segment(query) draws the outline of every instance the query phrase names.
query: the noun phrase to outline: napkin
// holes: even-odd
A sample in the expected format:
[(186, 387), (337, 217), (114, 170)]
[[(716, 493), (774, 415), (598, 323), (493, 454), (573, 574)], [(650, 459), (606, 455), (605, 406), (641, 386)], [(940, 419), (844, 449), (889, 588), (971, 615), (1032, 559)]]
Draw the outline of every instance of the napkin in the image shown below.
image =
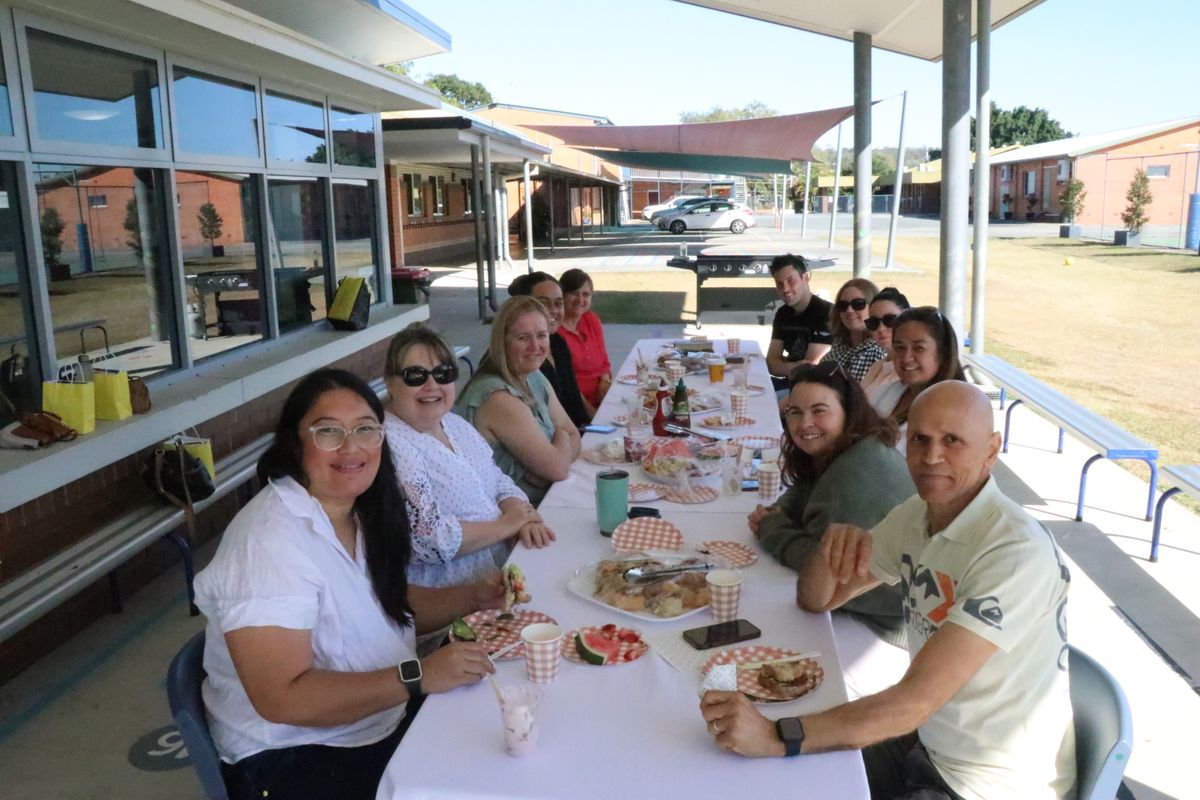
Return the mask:
[(698, 651), (683, 639), (679, 630), (669, 631), (643, 632), (642, 639), (649, 644), (656, 653), (672, 667), (682, 672), (692, 674), (699, 680), (701, 667), (712, 655), (711, 651)]
[(737, 691), (737, 666), (735, 662), (730, 664), (718, 665), (713, 666), (704, 676), (699, 689), (701, 695), (708, 691)]

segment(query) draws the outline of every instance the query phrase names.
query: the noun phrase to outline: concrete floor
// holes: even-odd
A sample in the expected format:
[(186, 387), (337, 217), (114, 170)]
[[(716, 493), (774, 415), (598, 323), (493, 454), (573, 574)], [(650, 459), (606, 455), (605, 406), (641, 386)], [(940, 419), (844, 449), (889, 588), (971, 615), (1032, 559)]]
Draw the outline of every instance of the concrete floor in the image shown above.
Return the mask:
[[(996, 472), (1003, 489), (1051, 528), (1071, 561), (1070, 641), (1102, 661), (1122, 682), (1133, 710), (1135, 745), (1125, 777), (1136, 798), (1200, 798), (1200, 773), (1190, 762), (1195, 747), (1194, 721), (1200, 718), (1200, 581), (1200, 519), (1177, 504), (1169, 504), (1160, 562), (1148, 563), (1150, 523), (1143, 521), (1147, 484), (1114, 465), (1103, 461), (1091, 468), (1085, 522), (1073, 521), (1079, 468), (1092, 451), (1069, 439), (1064, 454), (1055, 453), (1055, 429), (1028, 410), (1015, 411), (1011, 449)], [(21, 800), (108, 798), (185, 800), (203, 797), (171, 725), (164, 689), (166, 667), (179, 646), (202, 627), (202, 619), (187, 616), (181, 575), (174, 571), (127, 600), (125, 613), (101, 620), (0, 689), (0, 797)], [(539, 267), (556, 274), (573, 265), (592, 270), (663, 267), (664, 258), (678, 250), (679, 237), (605, 237), (558, 248), (554, 259), (539, 250)], [(432, 319), (455, 344), (470, 344), (475, 359), (482, 355), (491, 328), (477, 320), (473, 269), (439, 269), (431, 307)], [(765, 341), (769, 332), (747, 311), (706, 315), (704, 333), (716, 337), (731, 335)], [(608, 348), (617, 357), (642, 337), (694, 334), (682, 325), (607, 326)], [(791, 235), (759, 230), (742, 237), (708, 237), (710, 244), (759, 240), (781, 250)], [(822, 254), (824, 238), (808, 237), (795, 250)], [(515, 273), (503, 266), (498, 277), (503, 284)], [(201, 565), (211, 556), (211, 547), (197, 556)]]

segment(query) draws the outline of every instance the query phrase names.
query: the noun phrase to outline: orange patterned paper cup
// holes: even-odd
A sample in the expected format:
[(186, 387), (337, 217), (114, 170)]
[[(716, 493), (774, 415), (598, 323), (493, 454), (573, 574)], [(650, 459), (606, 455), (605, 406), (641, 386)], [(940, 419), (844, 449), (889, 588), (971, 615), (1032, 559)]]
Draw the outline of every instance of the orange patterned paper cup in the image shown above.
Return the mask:
[(712, 570), (706, 576), (706, 581), (708, 585), (710, 594), (710, 608), (715, 621), (722, 622), (737, 619), (738, 615), (743, 579), (742, 572), (735, 570)]
[(555, 680), (558, 670), (563, 632), (559, 625), (548, 623), (535, 623), (522, 629), (521, 638), (525, 644), (527, 672), (528, 679), (535, 683), (549, 683)]

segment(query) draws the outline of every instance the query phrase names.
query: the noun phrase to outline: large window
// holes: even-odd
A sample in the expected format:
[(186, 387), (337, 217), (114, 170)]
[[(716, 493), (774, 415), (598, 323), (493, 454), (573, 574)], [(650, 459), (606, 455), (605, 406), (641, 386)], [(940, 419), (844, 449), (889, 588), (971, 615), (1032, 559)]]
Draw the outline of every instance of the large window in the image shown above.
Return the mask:
[(423, 216), (423, 210), (422, 183), (420, 174), (404, 174), (403, 179), (405, 191), (407, 208), (407, 214), (410, 216)]
[(157, 61), (30, 28), (26, 30), (34, 96), (33, 101), (39, 138), (113, 147), (160, 149), (164, 147), (161, 119)]
[(267, 142), (268, 156), (271, 160), (321, 164), (328, 164), (324, 109), (322, 103), (292, 97), (267, 90), (265, 97), (265, 112), (267, 120)]
[(446, 205), (445, 180), (443, 176), (435, 176), (432, 178), (433, 198), (433, 214), (437, 216), (445, 215), (447, 210)]
[(326, 221), (323, 180), (315, 178), (280, 178), (269, 178), (270, 236), (268, 244), (272, 269), (276, 285), (277, 305), (280, 331), (287, 331), (324, 317), (327, 309), (325, 244), (326, 238)]
[[(112, 357), (120, 367), (136, 373), (153, 373), (177, 366), (179, 353), (174, 341), (175, 322), (166, 237), (164, 171), (145, 168), (34, 163), (34, 170), (44, 258), (49, 282), (49, 301), (59, 366), (73, 363), (81, 352), (87, 352), (95, 362)], [(95, 193), (107, 197), (108, 206), (93, 207), (88, 199)]]
[[(20, 273), (24, 271), (25, 262), (19, 210), (21, 205), (17, 191), (15, 164), (8, 162), (0, 162), (0, 363), (14, 356), (26, 356), (32, 353), (26, 327), (25, 309), (21, 301)], [(32, 399), (35, 385), (33, 371), (29, 371), (19, 385), (6, 387), (6, 392), (18, 395), (8, 398), (9, 402), (19, 405)], [(12, 421), (12, 410), (4, 400), (0, 400), (0, 424)], [(29, 359), (31, 365), (37, 359)]]
[(331, 110), (331, 128), (334, 145), (334, 161), (336, 165), (364, 167), (372, 168), (376, 166), (375, 153), (375, 119), (373, 114), (353, 112), (333, 106)]
[(173, 71), (176, 139), (180, 150), (188, 153), (205, 154), (253, 159), (259, 158), (259, 124), (256, 95), (254, 86), (200, 73), (176, 66)]
[(336, 260), (336, 276), (338, 280), (347, 276), (360, 276), (368, 279), (373, 301), (379, 298), (376, 282), (378, 258), (376, 228), (375, 182), (338, 180), (333, 184)]
[(186, 285), (187, 330), (194, 359), (198, 360), (264, 338), (267, 326), (259, 271), (258, 218), (255, 177), (246, 174), (178, 171), (176, 177), (178, 204), (178, 228)]
[(4, 67), (3, 52), (0, 50), (0, 136), (13, 136), (14, 132), (10, 107), (8, 85), (6, 72)]

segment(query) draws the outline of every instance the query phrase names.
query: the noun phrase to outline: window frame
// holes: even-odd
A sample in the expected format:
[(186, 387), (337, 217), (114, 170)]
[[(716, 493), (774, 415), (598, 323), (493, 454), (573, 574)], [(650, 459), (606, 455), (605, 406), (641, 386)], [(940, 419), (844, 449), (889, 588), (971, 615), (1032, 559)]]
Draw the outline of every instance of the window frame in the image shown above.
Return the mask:
[(471, 178), (464, 178), (459, 180), (464, 196), (464, 207), (463, 216), (473, 216), (474, 212), (472, 208)]
[(25, 94), (14, 26), (7, 8), (0, 7), (5, 12), (0, 23), (0, 53), (3, 57), (3, 63), (8, 93), (9, 113), (13, 130), (13, 136), (0, 136), (0, 152), (11, 152), (20, 157), (24, 156), (28, 142), (25, 114), (21, 113), (28, 105), (24, 102)]
[[(329, 177), (332, 173), (332, 144), (329, 121), (329, 106), (327, 97), (286, 83), (269, 80), (263, 77), (260, 88), (259, 103), (262, 114), (262, 129), (263, 151), (267, 171), (273, 174), (284, 173), (292, 173), (308, 176)], [(320, 163), (273, 159), (269, 150), (269, 138), (267, 134), (270, 122), (266, 109), (268, 93), (282, 94), (294, 99), (316, 103), (321, 106), (326, 146), (326, 162)]]
[[(1149, 180), (1166, 180), (1170, 178), (1171, 164), (1147, 164), (1145, 169), (1146, 175)], [(1161, 174), (1152, 174), (1151, 169), (1166, 170)]]
[[(176, 164), (181, 162), (229, 167), (253, 168), (261, 170), (266, 168), (266, 138), (264, 92), (261, 81), (258, 76), (210, 64), (202, 61), (168, 53), (166, 57), (166, 70), (169, 81), (169, 103), (172, 135), (171, 150)], [(188, 151), (182, 148), (175, 133), (178, 129), (176, 113), (177, 105), (174, 83), (174, 67), (209, 75), (213, 77), (250, 85), (254, 90), (256, 112), (258, 116), (257, 142), (259, 151), (258, 157), (254, 158)]]
[(402, 183), (404, 184), (406, 199), (405, 209), (407, 218), (424, 218), (423, 180), (421, 180), (422, 174), (418, 172), (402, 172)]
[[(381, 173), (386, 164), (383, 153), (381, 116), (378, 112), (359, 111), (355, 102), (342, 100), (339, 96), (329, 95), (326, 100), (327, 134), (329, 138), (329, 156), (331, 175), (357, 179), (363, 178), (381, 180)], [(336, 108), (341, 111), (353, 114), (369, 114), (373, 116), (373, 131), (375, 167), (366, 167), (337, 164), (333, 154), (333, 115)]]
[(445, 177), (441, 175), (431, 175), (430, 178), (433, 191), (432, 206), (431, 212), (433, 217), (443, 217), (447, 215), (447, 199), (445, 191)]

